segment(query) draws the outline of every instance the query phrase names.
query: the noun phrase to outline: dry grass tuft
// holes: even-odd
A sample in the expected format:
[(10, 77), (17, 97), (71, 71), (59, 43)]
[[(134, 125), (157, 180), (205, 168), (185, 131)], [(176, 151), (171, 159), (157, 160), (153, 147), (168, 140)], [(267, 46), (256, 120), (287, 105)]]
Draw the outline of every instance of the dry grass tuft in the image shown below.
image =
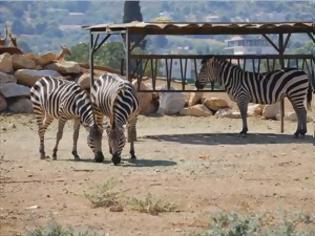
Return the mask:
[(153, 215), (158, 215), (159, 213), (166, 212), (172, 212), (177, 211), (177, 206), (173, 203), (160, 199), (157, 199), (152, 196), (153, 195), (149, 193), (142, 201), (142, 199), (132, 198), (129, 202), (130, 207), (131, 205), (131, 209), (144, 213), (147, 213)]

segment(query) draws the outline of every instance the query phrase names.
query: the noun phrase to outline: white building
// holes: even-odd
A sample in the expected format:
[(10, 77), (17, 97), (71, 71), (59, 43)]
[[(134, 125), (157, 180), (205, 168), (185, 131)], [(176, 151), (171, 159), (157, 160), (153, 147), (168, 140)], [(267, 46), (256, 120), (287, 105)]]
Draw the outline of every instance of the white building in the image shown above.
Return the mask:
[(253, 37), (235, 36), (230, 39), (225, 41), (227, 45), (228, 46), (224, 49), (232, 54), (236, 55), (253, 54), (259, 55), (260, 54), (275, 54), (276, 50), (270, 45), (268, 41), (260, 36), (256, 37)]

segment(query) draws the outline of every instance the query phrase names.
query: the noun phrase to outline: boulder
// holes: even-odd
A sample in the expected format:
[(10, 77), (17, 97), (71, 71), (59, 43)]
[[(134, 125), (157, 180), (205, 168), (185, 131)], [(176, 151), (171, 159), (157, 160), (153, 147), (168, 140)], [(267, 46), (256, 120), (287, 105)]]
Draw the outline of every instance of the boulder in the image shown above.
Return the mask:
[(7, 73), (9, 73), (13, 71), (12, 56), (8, 53), (2, 53), (4, 54), (0, 54), (0, 71)]
[(275, 119), (273, 120), (277, 119), (277, 114), (279, 117), (280, 111), (280, 104), (279, 102), (274, 104), (269, 105), (265, 105), (263, 110), (262, 115), (265, 119)]
[[(159, 106), (158, 99), (158, 98), (156, 95), (156, 94), (148, 92), (137, 92), (136, 95), (139, 101), (140, 105), (140, 114), (144, 115), (148, 115), (156, 112)], [(143, 82), (141, 82), (140, 86), (140, 90), (149, 90), (150, 88), (150, 86), (149, 86)], [(136, 80), (132, 82), (133, 85), (136, 90), (138, 89), (138, 81)]]
[(7, 83), (15, 83), (17, 82), (17, 78), (16, 80), (15, 76), (8, 74), (5, 73), (0, 71), (0, 85)]
[(264, 110), (264, 105), (258, 104), (249, 104), (248, 107), (248, 113), (247, 111), (248, 116), (262, 116), (263, 108)]
[(26, 55), (20, 54), (14, 54), (16, 55), (12, 55), (12, 61), (13, 67), (15, 70), (20, 69), (35, 69), (37, 66), (35, 61), (31, 59)]
[(8, 105), (9, 111), (16, 113), (32, 113), (33, 109), (31, 100), (29, 98), (23, 97), (19, 97), (21, 98), (13, 99), (15, 100), (9, 102), (9, 107)]
[(55, 77), (59, 77), (61, 76), (58, 72), (51, 70), (38, 70), (24, 69), (20, 69), (15, 72), (15, 77), (17, 78), (17, 82), (20, 84), (26, 85), (29, 86), (33, 86), (36, 81), (42, 77), (49, 76)]
[(59, 61), (61, 62), (56, 62), (49, 64), (46, 66), (44, 67), (47, 69), (58, 71), (59, 73), (63, 75), (72, 74), (77, 74), (81, 73), (81, 69), (80, 65), (76, 62), (70, 61)]
[(4, 96), (0, 94), (0, 112), (4, 111), (4, 109), (5, 111), (7, 107), (7, 103), (6, 100)]
[(203, 104), (209, 109), (213, 111), (217, 111), (221, 109), (228, 108), (230, 107), (227, 101), (223, 99), (214, 97), (208, 99), (206, 99)]
[[(285, 119), (293, 122), (297, 122), (297, 116), (295, 112), (289, 112), (285, 115)], [(307, 122), (312, 122), (313, 120), (313, 119), (309, 113), (307, 113)], [(281, 115), (277, 116), (277, 120), (280, 120), (280, 116)]]
[(191, 92), (189, 97), (188, 106), (189, 107), (193, 106), (197, 104), (201, 104), (202, 102), (203, 96), (203, 92)]
[(179, 113), (181, 115), (186, 115), (200, 117), (204, 117), (211, 116), (213, 115), (211, 111), (205, 106), (202, 104), (197, 104), (195, 105), (187, 108), (183, 108)]
[(48, 53), (38, 56), (37, 59), (38, 63), (43, 66), (47, 65), (55, 61), (53, 60), (56, 60), (56, 54), (52, 53), (53, 52), (48, 52)]
[(232, 109), (228, 108), (223, 108), (225, 109), (220, 109), (216, 111), (215, 116), (217, 118), (230, 118), (232, 117), (232, 113), (233, 113)]
[(161, 92), (159, 95), (159, 106), (158, 113), (162, 115), (164, 114), (168, 115), (172, 115), (177, 114), (184, 108), (185, 102), (185, 96), (183, 93)]
[(81, 88), (86, 90), (90, 88), (90, 75), (87, 73), (82, 74), (79, 78), (78, 78), (76, 82), (79, 84)]
[(21, 85), (13, 83), (5, 83), (7, 84), (2, 84), (0, 87), (0, 94), (1, 94), (6, 98), (16, 97), (23, 96), (29, 96), (30, 94), (30, 88), (23, 85)]

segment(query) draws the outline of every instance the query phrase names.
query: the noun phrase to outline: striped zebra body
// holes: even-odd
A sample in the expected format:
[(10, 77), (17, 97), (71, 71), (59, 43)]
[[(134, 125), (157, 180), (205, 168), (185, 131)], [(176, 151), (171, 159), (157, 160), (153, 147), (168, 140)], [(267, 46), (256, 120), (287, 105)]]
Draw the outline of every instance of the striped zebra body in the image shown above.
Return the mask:
[(135, 91), (130, 82), (114, 74), (107, 73), (100, 76), (100, 78), (95, 80), (91, 90), (91, 100), (94, 107), (97, 124), (102, 125), (104, 116), (108, 118), (109, 123), (106, 129), (108, 135), (109, 149), (112, 156), (112, 160), (115, 165), (121, 162), (121, 152), (125, 145), (124, 127), (127, 126), (128, 130), (128, 142), (130, 142), (130, 150), (131, 158), (136, 158), (134, 148), (134, 141), (136, 141), (136, 126), (137, 116), (139, 112), (139, 102), (136, 96)]
[[(300, 70), (291, 68), (282, 70), (278, 70), (266, 73), (256, 73), (244, 71), (238, 66), (226, 61), (215, 58), (211, 58), (202, 62), (202, 66), (196, 81), (196, 86), (198, 89), (202, 88), (210, 81), (217, 81), (222, 85), (223, 85), (230, 98), (237, 103), (241, 114), (243, 124), (243, 128), (240, 134), (246, 134), (248, 130), (247, 125), (247, 113), (248, 103), (269, 104), (275, 103), (286, 97), (290, 100), (297, 115), (298, 119), (298, 124), (295, 136), (303, 135), (307, 132), (306, 125), (306, 110), (304, 104), (306, 96), (310, 90), (310, 82), (306, 73)], [(308, 104), (311, 102), (308, 99)]]
[(45, 159), (44, 138), (45, 131), (54, 119), (58, 119), (58, 129), (56, 143), (53, 152), (53, 159), (57, 158), (58, 145), (62, 137), (65, 123), (69, 120), (74, 120), (73, 146), (72, 153), (77, 161), (79, 158), (77, 151), (77, 142), (79, 134), (80, 123), (89, 130), (88, 144), (95, 154), (95, 160), (99, 162), (103, 161), (104, 158), (101, 149), (101, 144), (102, 134), (95, 121), (91, 103), (88, 94), (79, 87), (76, 83), (56, 78), (48, 77), (43, 77), (35, 83), (31, 90), (31, 100), (33, 104), (33, 108), (38, 126), (38, 132), (40, 139), (40, 151), (41, 159)]

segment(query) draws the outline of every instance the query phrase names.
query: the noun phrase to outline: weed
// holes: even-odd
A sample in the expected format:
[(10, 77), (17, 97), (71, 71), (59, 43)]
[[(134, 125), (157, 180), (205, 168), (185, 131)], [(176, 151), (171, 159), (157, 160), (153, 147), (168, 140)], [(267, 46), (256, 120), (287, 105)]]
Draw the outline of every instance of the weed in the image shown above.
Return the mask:
[(301, 213), (297, 215), (288, 215), (283, 212), (279, 214), (278, 218), (274, 218), (272, 221), (268, 221), (266, 216), (258, 216), (257, 214), (245, 215), (241, 215), (237, 213), (231, 213), (221, 212), (212, 217), (210, 224), (210, 229), (205, 233), (201, 235), (206, 236), (314, 236), (315, 234), (314, 228), (312, 229), (307, 226), (314, 222), (313, 216), (307, 214)]
[(156, 199), (149, 193), (145, 198), (144, 200), (135, 198), (132, 198), (129, 202), (130, 205), (132, 209), (143, 213), (148, 213), (152, 215), (157, 215), (162, 212), (173, 212), (177, 210), (177, 206), (174, 204), (167, 201), (165, 201), (161, 199)]
[(84, 192), (84, 196), (88, 199), (95, 208), (98, 207), (108, 207), (119, 204), (119, 193), (113, 190), (114, 187), (116, 183), (117, 182), (112, 179), (110, 179), (102, 185), (98, 185), (93, 189), (88, 192), (90, 193)]
[(56, 222), (55, 220), (51, 220), (45, 227), (38, 227), (31, 231), (26, 234), (28, 236), (95, 236), (106, 235), (105, 233), (101, 234), (99, 234), (95, 232), (90, 230), (86, 230), (82, 231), (77, 229), (73, 229), (73, 228), (68, 226), (64, 227), (57, 223)]

